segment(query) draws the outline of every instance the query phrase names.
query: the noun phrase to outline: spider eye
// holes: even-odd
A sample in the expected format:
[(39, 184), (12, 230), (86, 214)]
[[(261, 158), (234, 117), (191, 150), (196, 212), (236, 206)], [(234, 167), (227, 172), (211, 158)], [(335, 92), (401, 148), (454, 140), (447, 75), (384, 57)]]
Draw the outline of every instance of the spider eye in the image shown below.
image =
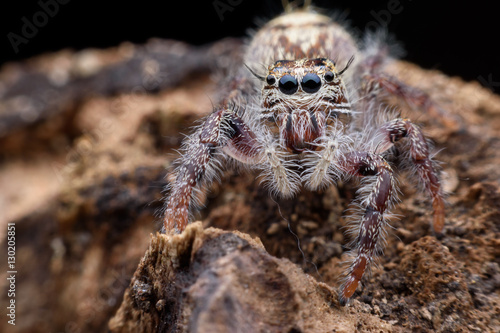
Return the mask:
[(327, 71), (324, 75), (325, 81), (330, 82), (334, 79), (334, 75), (333, 72), (329, 71)]
[(298, 89), (298, 85), (297, 81), (295, 77), (289, 74), (282, 76), (279, 82), (279, 88), (281, 92), (285, 94), (290, 95), (294, 94), (297, 90)]
[(268, 75), (266, 79), (267, 84), (269, 85), (273, 85), (276, 81), (275, 77), (272, 75)]
[(303, 90), (308, 93), (314, 93), (318, 91), (320, 89), (321, 85), (321, 80), (317, 74), (311, 73), (307, 73), (303, 78), (301, 84)]

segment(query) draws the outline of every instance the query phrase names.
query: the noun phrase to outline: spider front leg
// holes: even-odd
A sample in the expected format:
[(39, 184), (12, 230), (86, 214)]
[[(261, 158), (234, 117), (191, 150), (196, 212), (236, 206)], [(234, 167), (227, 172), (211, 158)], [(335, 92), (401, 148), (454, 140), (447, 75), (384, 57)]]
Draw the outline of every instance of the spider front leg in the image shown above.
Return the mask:
[(371, 187), (366, 189), (370, 192), (361, 201), (361, 205), (364, 210), (364, 213), (359, 223), (358, 235), (354, 242), (355, 246), (355, 257), (347, 272), (345, 281), (340, 288), (339, 298), (340, 304), (345, 306), (354, 293), (367, 267), (373, 260), (377, 250), (380, 246), (381, 233), (383, 233), (385, 224), (384, 215), (391, 207), (395, 196), (393, 194), (397, 192), (392, 169), (384, 159), (378, 154), (363, 152), (353, 152), (347, 154), (341, 163), (342, 170), (351, 176), (376, 178), (374, 182), (367, 185)]
[(164, 232), (181, 233), (187, 226), (194, 188), (202, 182), (210, 179), (207, 175), (207, 170), (213, 169), (214, 153), (218, 148), (223, 147), (224, 152), (246, 163), (250, 163), (255, 160), (260, 150), (256, 140), (255, 135), (234, 111), (227, 108), (221, 107), (209, 116), (201, 128), (195, 133), (194, 138), (187, 142), (185, 155), (180, 158), (180, 165), (176, 171), (176, 178), (167, 202), (163, 223)]
[(427, 141), (420, 129), (408, 119), (397, 118), (383, 125), (380, 130), (382, 137), (381, 141), (376, 152), (380, 153), (384, 152), (390, 148), (397, 142), (403, 139), (406, 139), (406, 146), (411, 164), (415, 169), (415, 173), (432, 199), (433, 211), (433, 222), (432, 226), (434, 231), (437, 235), (441, 234), (443, 230), (445, 221), (444, 212), (445, 204), (443, 191), (440, 183), (439, 174), (430, 155), (429, 148)]

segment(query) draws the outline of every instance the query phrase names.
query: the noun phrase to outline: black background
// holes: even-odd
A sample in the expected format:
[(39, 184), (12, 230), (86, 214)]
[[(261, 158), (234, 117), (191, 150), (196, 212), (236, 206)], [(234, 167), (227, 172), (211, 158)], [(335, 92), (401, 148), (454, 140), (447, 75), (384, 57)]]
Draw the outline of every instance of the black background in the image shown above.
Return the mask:
[[(47, 20), (46, 24), (38, 29), (36, 36), (29, 38), (28, 43), (19, 45), (19, 50), (16, 54), (7, 36), (11, 32), (21, 35), (24, 17), (33, 23), (33, 15), (42, 10), (37, 0), (4, 4), (1, 13), (1, 46), (0, 63), (28, 58), (34, 55), (65, 48), (80, 49), (91, 47), (103, 48), (117, 45), (124, 41), (142, 43), (152, 37), (171, 38), (186, 41), (193, 44), (202, 44), (228, 36), (244, 36), (248, 28), (255, 27), (256, 18), (270, 18), (279, 13), (282, 7), (280, 0), (216, 0), (194, 1), (142, 1), (116, 3), (91, 0), (65, 0), (68, 4), (60, 5), (57, 14)], [(484, 85), (500, 93), (500, 72), (497, 67), (499, 16), (493, 2), (468, 1), (459, 4), (449, 1), (437, 1), (399, 0), (400, 13), (391, 15), (386, 28), (394, 35), (406, 51), (405, 59), (416, 63), (425, 68), (439, 69), (449, 75), (462, 77), (467, 80), (478, 80)], [(375, 13), (388, 10), (388, 5), (398, 0), (370, 1), (327, 1), (315, 0), (318, 7), (344, 12), (354, 28), (364, 30), (368, 22), (376, 22)], [(215, 2), (228, 4), (232, 10), (224, 12), (222, 21), (214, 6)], [(40, 0), (47, 3), (56, 0)]]

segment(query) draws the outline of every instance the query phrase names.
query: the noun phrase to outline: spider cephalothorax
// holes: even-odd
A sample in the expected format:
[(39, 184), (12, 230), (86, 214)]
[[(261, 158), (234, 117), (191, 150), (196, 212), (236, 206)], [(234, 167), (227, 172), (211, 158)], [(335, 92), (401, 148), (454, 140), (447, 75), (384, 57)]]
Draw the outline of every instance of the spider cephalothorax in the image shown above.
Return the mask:
[[(187, 225), (195, 191), (202, 184), (212, 181), (226, 160), (231, 158), (260, 172), (272, 191), (281, 196), (291, 196), (304, 186), (312, 190), (332, 185), (339, 179), (348, 181), (352, 178), (364, 179), (362, 189), (356, 202), (358, 214), (354, 214), (352, 258), (339, 293), (340, 303), (345, 304), (353, 295), (366, 270), (382, 247), (387, 214), (397, 201), (397, 183), (393, 172), (403, 164), (412, 168), (414, 178), (430, 196), (434, 213), (433, 230), (439, 234), (444, 228), (444, 200), (437, 168), (426, 140), (420, 129), (407, 118), (393, 117), (384, 97), (391, 93), (431, 113), (437, 109), (426, 94), (408, 86), (384, 72), (386, 64), (391, 61), (382, 43), (372, 43), (361, 46), (346, 30), (329, 18), (310, 10), (295, 10), (272, 20), (256, 33), (249, 44), (240, 69), (223, 84), (223, 93), (213, 111), (185, 142), (168, 198), (164, 218), (164, 232), (182, 232)], [(389, 164), (385, 158), (399, 153), (401, 162)], [(268, 70), (258, 75), (253, 71), (263, 64)], [(341, 71), (337, 69), (335, 63), (340, 64)]]
[(306, 149), (315, 150), (317, 146), (312, 145), (317, 139), (325, 134), (327, 119), (337, 112), (350, 113), (351, 107), (347, 98), (345, 85), (340, 77), (345, 69), (338, 72), (332, 60), (324, 58), (314, 59), (286, 60), (277, 61), (269, 67), (262, 91), (262, 106), (265, 114), (270, 114), (278, 127), (282, 145), (291, 152), (298, 153), (302, 152)]

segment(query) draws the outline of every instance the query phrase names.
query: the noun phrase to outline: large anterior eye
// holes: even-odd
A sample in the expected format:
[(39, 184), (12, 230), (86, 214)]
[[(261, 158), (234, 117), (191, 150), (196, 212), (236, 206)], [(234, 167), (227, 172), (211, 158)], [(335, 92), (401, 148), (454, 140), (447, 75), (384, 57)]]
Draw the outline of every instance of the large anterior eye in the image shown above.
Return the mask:
[(303, 90), (308, 93), (314, 93), (318, 91), (320, 89), (321, 85), (321, 80), (317, 74), (311, 73), (307, 73), (303, 78), (301, 84)]
[(282, 76), (279, 82), (279, 88), (282, 93), (289, 95), (293, 94), (297, 91), (298, 87), (298, 85), (297, 81), (295, 77), (289, 74)]

